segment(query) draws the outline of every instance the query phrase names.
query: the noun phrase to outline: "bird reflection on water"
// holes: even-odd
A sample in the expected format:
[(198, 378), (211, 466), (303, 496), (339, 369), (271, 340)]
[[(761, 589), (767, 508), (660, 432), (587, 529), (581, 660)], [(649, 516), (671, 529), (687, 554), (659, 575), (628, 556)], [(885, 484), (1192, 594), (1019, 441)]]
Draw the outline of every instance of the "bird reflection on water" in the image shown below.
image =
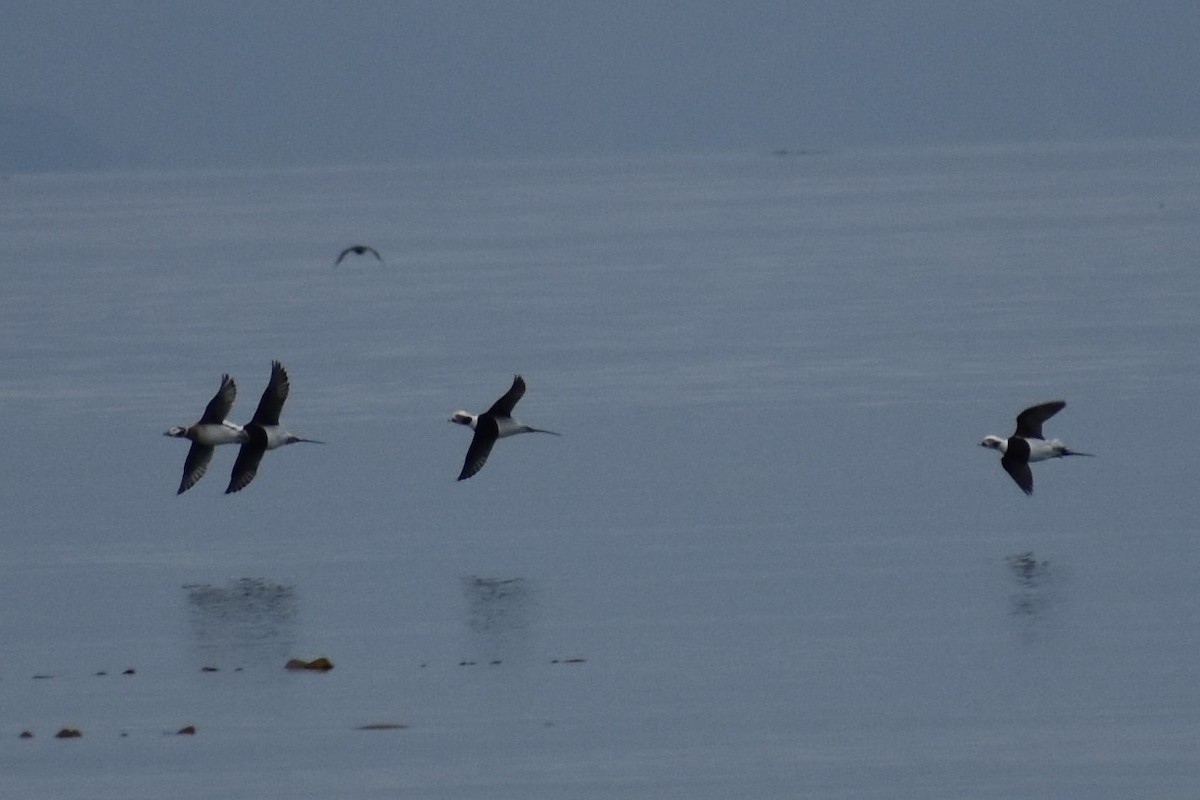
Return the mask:
[(462, 588), (467, 604), (467, 627), (471, 634), (469, 644), (478, 660), (497, 664), (507, 657), (512, 657), (527, 649), (528, 633), (536, 606), (535, 592), (531, 582), (521, 577), (503, 579), (470, 576), (462, 579)]
[(298, 615), (298, 600), (294, 587), (262, 578), (242, 578), (221, 586), (202, 584), (186, 584), (188, 614), (193, 640), (205, 658), (228, 658), (243, 662), (283, 662), (295, 639), (294, 630)]
[(1011, 612), (1013, 616), (1023, 619), (1032, 624), (1044, 620), (1052, 604), (1054, 587), (1053, 572), (1049, 561), (1037, 559), (1031, 550), (1005, 558), (1005, 563), (1010, 575), (1017, 585), (1017, 589), (1011, 597)]

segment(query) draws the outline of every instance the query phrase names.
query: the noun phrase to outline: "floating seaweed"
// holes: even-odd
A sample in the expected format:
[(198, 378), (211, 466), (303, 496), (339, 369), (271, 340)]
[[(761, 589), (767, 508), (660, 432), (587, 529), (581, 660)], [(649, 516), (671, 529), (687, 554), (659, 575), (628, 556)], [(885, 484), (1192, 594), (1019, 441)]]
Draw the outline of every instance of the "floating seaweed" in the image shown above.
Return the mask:
[(285, 665), (285, 669), (295, 671), (305, 670), (325, 672), (333, 669), (333, 663), (327, 658), (322, 656), (309, 661), (294, 658), (287, 661)]

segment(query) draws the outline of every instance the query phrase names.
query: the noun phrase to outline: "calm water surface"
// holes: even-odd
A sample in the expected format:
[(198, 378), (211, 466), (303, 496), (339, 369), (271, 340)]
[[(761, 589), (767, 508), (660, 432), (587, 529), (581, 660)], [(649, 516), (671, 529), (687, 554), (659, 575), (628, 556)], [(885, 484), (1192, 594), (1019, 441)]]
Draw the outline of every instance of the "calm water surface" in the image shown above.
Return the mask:
[[(13, 176), (0, 183), (0, 399), (6, 412), (0, 481), (0, 793), (7, 797), (851, 798), (1196, 797), (1200, 716), (1193, 666), (1200, 655), (1194, 438), (1200, 362), (1200, 144), (1125, 141), (1111, 144), (469, 164), (266, 172)], [(195, 420), (227, 371), (239, 381), (233, 420), (249, 419), (276, 357), (288, 365), (293, 389), (282, 416), (293, 431), (329, 442), (270, 452), (250, 488), (223, 496), (234, 448), (220, 448), (206, 477), (183, 497), (174, 495), (187, 445), (160, 432)], [(978, 442), (987, 432), (1007, 435), (1020, 408), (1059, 396), (1070, 404), (1045, 430), (1099, 457), (1036, 465), (1036, 495), (1026, 499)], [(518, 416), (565, 435), (504, 440), (475, 479), (455, 482), (470, 435), (445, 421), (454, 408), (486, 409), (520, 371), (530, 386)], [(286, 659), (324, 655), (337, 665), (328, 675), (284, 672)], [(385, 256), (332, 264), (342, 247), (362, 241)], [(79, 727), (82, 739), (55, 740), (60, 727)]]

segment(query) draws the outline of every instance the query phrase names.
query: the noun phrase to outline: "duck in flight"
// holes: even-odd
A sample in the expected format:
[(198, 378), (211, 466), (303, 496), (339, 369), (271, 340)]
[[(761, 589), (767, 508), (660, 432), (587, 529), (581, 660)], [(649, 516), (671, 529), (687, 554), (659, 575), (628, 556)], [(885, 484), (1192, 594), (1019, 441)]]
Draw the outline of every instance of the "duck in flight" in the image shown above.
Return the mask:
[(512, 417), (512, 411), (525, 392), (526, 386), (522, 376), (516, 375), (509, 390), (486, 411), (477, 416), (462, 410), (455, 411), (448, 421), (470, 427), (475, 432), (457, 480), (461, 481), (473, 476), (484, 466), (496, 441), (501, 438), (522, 433), (540, 432), (558, 436), (556, 432), (530, 426)]
[(373, 248), (366, 245), (358, 244), (346, 248), (341, 251), (335, 262), (335, 266), (339, 265), (347, 255), (352, 254), (360, 256), (370, 252), (378, 261), (382, 263), (382, 259), (379, 253)]
[(226, 374), (222, 376), (219, 389), (207, 405), (200, 419), (192, 425), (172, 427), (162, 435), (193, 441), (185, 460), (182, 478), (176, 494), (182, 494), (196, 484), (204, 476), (217, 445), (239, 443), (244, 440), (245, 434), (242, 427), (225, 420), (235, 400), (237, 388), (233, 378)]
[(1017, 416), (1015, 433), (1006, 439), (995, 435), (988, 435), (979, 444), (987, 448), (997, 450), (1002, 454), (1001, 465), (1027, 496), (1033, 494), (1033, 475), (1029, 465), (1034, 462), (1069, 456), (1092, 456), (1093, 454), (1071, 450), (1059, 439), (1044, 440), (1041, 425), (1065, 407), (1065, 401), (1057, 400), (1043, 403), (1026, 409)]
[(245, 425), (243, 442), (231, 473), (230, 481), (225, 493), (235, 493), (246, 487), (254, 479), (263, 456), (267, 451), (298, 442), (323, 443), (319, 441), (300, 437), (286, 430), (279, 421), (282, 408), (289, 394), (290, 384), (287, 372), (280, 362), (272, 360), (272, 375), (251, 421)]

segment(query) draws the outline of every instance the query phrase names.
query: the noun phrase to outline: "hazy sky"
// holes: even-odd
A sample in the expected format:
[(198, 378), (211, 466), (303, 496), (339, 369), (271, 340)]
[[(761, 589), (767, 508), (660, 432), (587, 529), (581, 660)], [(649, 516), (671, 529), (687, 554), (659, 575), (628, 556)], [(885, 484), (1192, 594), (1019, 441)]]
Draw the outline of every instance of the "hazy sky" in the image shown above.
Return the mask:
[(1196, 0), (1154, 0), (1150, 2), (899, 0), (624, 2), (456, 0), (337, 2), (79, 2), (0, 0), (0, 154), (0, 167), (19, 170), (23, 159), (84, 157), (95, 146), (117, 165), (167, 166), (374, 162), (408, 159), (730, 149), (824, 148), (871, 143), (931, 143), (1140, 136), (1194, 137), (1200, 129), (1200, 6)]

